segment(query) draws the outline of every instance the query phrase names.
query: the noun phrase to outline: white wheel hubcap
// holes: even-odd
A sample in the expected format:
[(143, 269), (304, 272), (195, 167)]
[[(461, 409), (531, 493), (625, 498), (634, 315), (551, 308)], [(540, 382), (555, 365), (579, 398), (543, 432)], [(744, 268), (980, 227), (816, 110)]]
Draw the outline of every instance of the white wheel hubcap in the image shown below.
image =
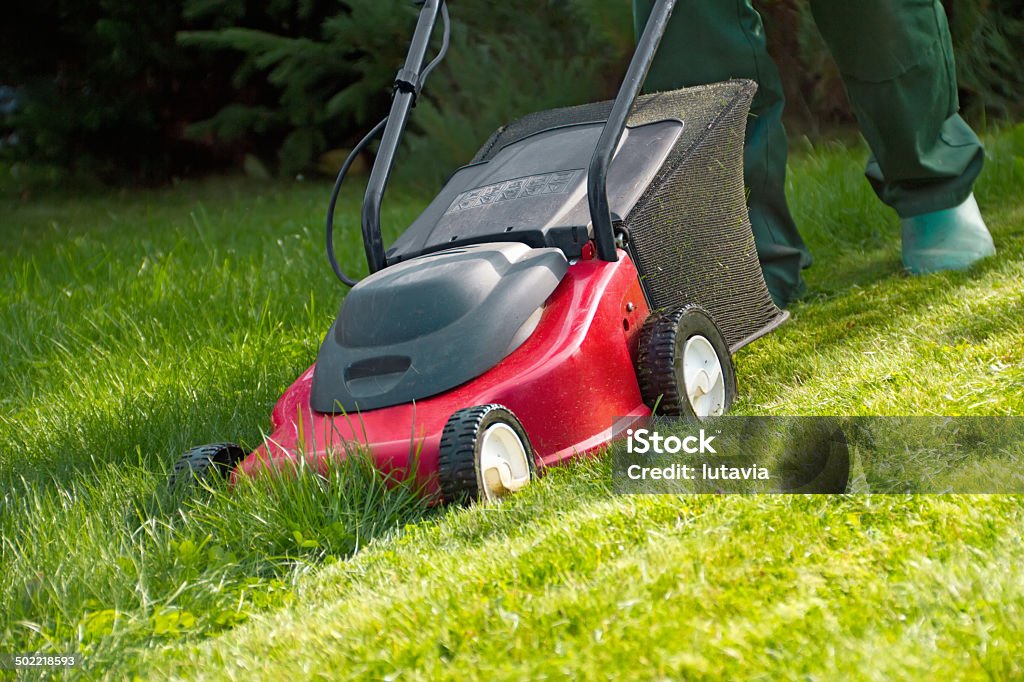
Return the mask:
[(481, 436), (480, 455), (480, 466), (484, 492), (488, 499), (495, 499), (522, 489), (530, 483), (530, 472), (526, 448), (517, 433), (505, 423), (496, 423), (487, 427)]
[(721, 361), (708, 339), (700, 335), (695, 335), (686, 341), (683, 352), (683, 371), (686, 394), (694, 413), (700, 418), (723, 415), (725, 406), (725, 383)]

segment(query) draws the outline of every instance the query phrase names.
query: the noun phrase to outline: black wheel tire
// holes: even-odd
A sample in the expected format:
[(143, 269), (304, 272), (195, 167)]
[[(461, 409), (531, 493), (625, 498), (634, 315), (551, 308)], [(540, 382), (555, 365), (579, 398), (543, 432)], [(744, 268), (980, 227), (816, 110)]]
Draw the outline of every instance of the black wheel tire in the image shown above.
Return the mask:
[(443, 430), (439, 448), (438, 471), (443, 504), (467, 505), (473, 502), (488, 499), (480, 465), (481, 436), (487, 428), (497, 423), (503, 423), (514, 431), (525, 448), (531, 481), (536, 478), (535, 454), (525, 430), (515, 415), (508, 409), (500, 405), (494, 404), (467, 408), (454, 413), (447, 422)]
[(176, 490), (188, 488), (197, 480), (213, 480), (217, 477), (226, 478), (240, 461), (247, 455), (246, 451), (236, 444), (230, 443), (219, 443), (195, 447), (184, 453), (174, 465), (169, 482), (169, 487)]
[(650, 316), (641, 329), (637, 361), (637, 376), (643, 400), (656, 414), (670, 416), (698, 417), (687, 396), (682, 365), (683, 350), (687, 341), (699, 334), (709, 341), (721, 364), (724, 383), (724, 398), (723, 413), (729, 411), (737, 392), (736, 372), (728, 346), (723, 334), (706, 311), (698, 305), (687, 305), (671, 311)]

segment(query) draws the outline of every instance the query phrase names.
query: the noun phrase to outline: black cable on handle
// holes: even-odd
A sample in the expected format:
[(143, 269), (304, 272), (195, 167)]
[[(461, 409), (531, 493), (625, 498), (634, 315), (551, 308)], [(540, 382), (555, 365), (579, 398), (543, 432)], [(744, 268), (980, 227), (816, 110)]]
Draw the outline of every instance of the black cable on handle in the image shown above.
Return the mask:
[(333, 221), (336, 204), (342, 184), (352, 164), (362, 150), (375, 138), (380, 134), (387, 122), (386, 116), (356, 145), (345, 160), (338, 174), (330, 197), (326, 220), (326, 244), (327, 256), (334, 272), (340, 281), (348, 287), (352, 287), (359, 282), (347, 276), (336, 259), (333, 236)]
[[(384, 130), (388, 120), (387, 115), (368, 133), (357, 143), (345, 160), (336, 178), (329, 201), (326, 219), (326, 250), (328, 259), (334, 272), (339, 280), (348, 287), (354, 287), (359, 281), (348, 276), (342, 269), (336, 258), (333, 238), (334, 216), (337, 201), (343, 181), (358, 155)], [(442, 44), (437, 55), (420, 73), (417, 79), (416, 90), (418, 94), (423, 88), (427, 78), (446, 56), (450, 43), (450, 23), (447, 5), (443, 3), (440, 8), (443, 22)]]
[(421, 72), (418, 83), (418, 89), (422, 90), (428, 76), (440, 63), (444, 58), (448, 50), (450, 42), (450, 21), (446, 3), (441, 6), (441, 12), (443, 24), (442, 44), (437, 55)]

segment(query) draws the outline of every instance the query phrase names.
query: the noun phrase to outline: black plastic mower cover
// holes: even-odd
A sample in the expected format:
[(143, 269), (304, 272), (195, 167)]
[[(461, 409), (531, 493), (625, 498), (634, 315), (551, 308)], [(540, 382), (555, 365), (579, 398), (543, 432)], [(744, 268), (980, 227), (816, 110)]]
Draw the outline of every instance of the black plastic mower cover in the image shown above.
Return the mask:
[(328, 413), (363, 411), (409, 402), (443, 392), (472, 379), (490, 369), (526, 340), (539, 320), (537, 313), (566, 273), (568, 262), (560, 250), (550, 248), (534, 249), (519, 243), (500, 243), (457, 248), (391, 266), (362, 280), (348, 295), (319, 352), (311, 390), (311, 408)]
[[(386, 253), (391, 264), (454, 245), (496, 241), (518, 241), (537, 247), (560, 247), (569, 259), (578, 258), (591, 236), (587, 170), (604, 127), (603, 121), (566, 124), (533, 132), (498, 150), (491, 158), (459, 169), (422, 214)], [(685, 126), (680, 120), (664, 120), (626, 129), (609, 171), (607, 187), (609, 205), (614, 215), (625, 216), (630, 213), (670, 154)]]

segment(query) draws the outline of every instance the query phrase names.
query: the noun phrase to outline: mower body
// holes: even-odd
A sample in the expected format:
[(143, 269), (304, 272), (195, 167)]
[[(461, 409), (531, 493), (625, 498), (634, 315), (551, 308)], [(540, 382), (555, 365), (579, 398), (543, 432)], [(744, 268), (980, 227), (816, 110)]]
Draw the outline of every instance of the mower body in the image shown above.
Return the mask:
[(621, 239), (614, 262), (598, 258), (588, 217), (587, 168), (610, 107), (610, 102), (531, 115), (497, 131), (470, 165), (456, 172), (438, 196), (387, 252), (388, 266), (360, 282), (347, 297), (320, 350), (316, 363), (287, 390), (273, 411), (271, 436), (236, 469), (248, 475), (267, 465), (302, 458), (319, 467), (358, 448), (369, 447), (379, 467), (400, 476), (413, 470), (431, 487), (443, 427), (454, 412), (471, 405), (501, 404), (519, 416), (542, 467), (599, 449), (610, 441), (614, 419), (648, 417), (635, 374), (638, 333), (650, 312), (696, 303), (709, 311), (734, 351), (780, 324), (787, 316), (771, 303), (758, 264), (743, 198), (742, 159), (743, 126), (753, 86), (739, 81), (639, 98), (608, 172), (609, 206)]
[(637, 333), (649, 313), (632, 260), (623, 252), (619, 261), (607, 262), (594, 258), (592, 249), (586, 249), (576, 264), (571, 265), (545, 304), (536, 327), (524, 342), (490, 369), (466, 383), (433, 396), (388, 407), (348, 413), (320, 412), (310, 404), (316, 366), (303, 373), (279, 400), (272, 413), (272, 432), (263, 445), (240, 464), (234, 475), (252, 475), (268, 465), (293, 464), (298, 456), (322, 471), (332, 458), (344, 457), (358, 448), (369, 447), (379, 468), (401, 478), (414, 471), (431, 492), (436, 492), (437, 457), (442, 430), (453, 413), (466, 406), (498, 403), (512, 409), (527, 430), (541, 466), (554, 465), (571, 457), (589, 454), (605, 446), (612, 437), (612, 420), (617, 417), (640, 419), (650, 414), (639, 393), (634, 367)]
[[(669, 384), (638, 381), (638, 354), (661, 376), (675, 375), (682, 387), (686, 352), (694, 363), (691, 388), (726, 410), (736, 386), (730, 354), (781, 324), (787, 316), (772, 303), (760, 269), (746, 208), (743, 180), (743, 146), (747, 112), (757, 86), (740, 80), (639, 97), (639, 90), (672, 9), (673, 0), (658, 0), (616, 100), (531, 114), (497, 130), (468, 165), (458, 170), (417, 220), (385, 251), (380, 228), (380, 203), (400, 137), (422, 78), (423, 53), (443, 0), (424, 0), (409, 59), (396, 81), (396, 93), (363, 203), (363, 239), (371, 275), (354, 286), (324, 339), (315, 364), (286, 391), (273, 410), (271, 436), (234, 469), (235, 477), (303, 460), (319, 468), (358, 449), (369, 449), (378, 467), (399, 477), (414, 475), (434, 491), (440, 469), (446, 500), (495, 485), (500, 472), (504, 490), (515, 491), (532, 470), (602, 449), (612, 437), (614, 427), (648, 416), (660, 399), (644, 393)], [(691, 319), (689, 337), (679, 339), (680, 361), (643, 347), (642, 328), (650, 320)], [(487, 466), (488, 451), (507, 458)]]

